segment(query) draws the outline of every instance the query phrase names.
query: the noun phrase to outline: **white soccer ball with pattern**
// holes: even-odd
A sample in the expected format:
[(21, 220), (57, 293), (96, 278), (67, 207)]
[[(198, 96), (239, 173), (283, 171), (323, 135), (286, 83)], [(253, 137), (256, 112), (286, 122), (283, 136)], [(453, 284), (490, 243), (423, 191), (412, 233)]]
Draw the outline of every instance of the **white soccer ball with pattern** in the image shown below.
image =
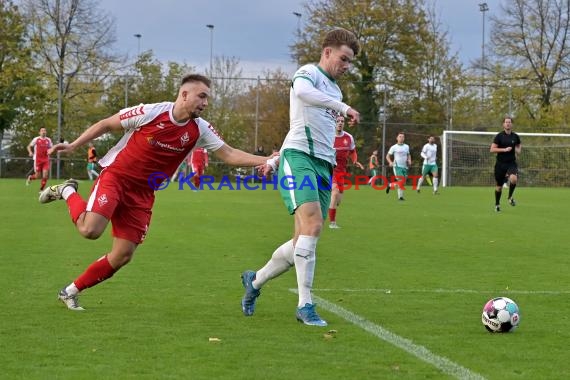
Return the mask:
[(500, 297), (489, 300), (484, 306), (482, 314), (482, 323), (489, 332), (496, 332), (501, 333), (514, 331), (518, 326), (520, 322), (520, 314), (518, 305), (511, 299), (506, 297)]

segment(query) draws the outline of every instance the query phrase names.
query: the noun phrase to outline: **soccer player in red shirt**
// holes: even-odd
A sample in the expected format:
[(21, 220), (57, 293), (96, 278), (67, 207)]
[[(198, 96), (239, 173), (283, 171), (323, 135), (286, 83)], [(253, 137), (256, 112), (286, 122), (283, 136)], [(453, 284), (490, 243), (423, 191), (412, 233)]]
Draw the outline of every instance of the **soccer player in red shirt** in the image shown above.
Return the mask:
[(204, 173), (205, 168), (208, 166), (208, 154), (206, 149), (201, 147), (196, 147), (191, 154), (191, 161), (192, 171), (194, 174), (193, 179), (195, 187), (199, 190), (200, 184), (200, 178)]
[(350, 159), (352, 163), (362, 169), (364, 169), (363, 165), (357, 161), (357, 153), (353, 136), (344, 130), (345, 119), (343, 115), (338, 115), (336, 119), (336, 132), (334, 146), (336, 153), (336, 165), (333, 171), (332, 191), (330, 204), (328, 212), (330, 221), (329, 228), (334, 229), (340, 228), (336, 222), (336, 213), (342, 199), (346, 177), (348, 176), (347, 169), (348, 160)]
[(176, 101), (141, 105), (124, 109), (113, 115), (94, 124), (86, 130), (74, 142), (57, 144), (50, 151), (68, 153), (102, 135), (112, 131), (124, 131), (124, 137), (98, 162), (103, 169), (94, 184), (87, 202), (77, 192), (77, 181), (70, 179), (59, 185), (50, 186), (40, 194), (39, 202), (46, 203), (63, 198), (67, 203), (71, 218), (79, 233), (87, 239), (98, 239), (110, 221), (112, 225), (113, 241), (111, 250), (93, 263), (78, 277), (59, 292), (58, 297), (70, 310), (84, 310), (78, 303), (78, 294), (85, 289), (96, 285), (112, 276), (122, 267), (130, 262), (138, 245), (142, 243), (148, 231), (156, 190), (161, 188), (162, 182), (169, 179), (181, 162), (196, 145), (212, 150), (219, 159), (231, 165), (242, 166), (259, 166), (266, 172), (275, 167), (275, 161), (238, 150), (226, 144), (208, 122), (199, 116), (207, 106), (210, 93), (210, 80), (202, 75), (191, 74), (183, 77)]
[(51, 139), (47, 135), (47, 130), (43, 126), (39, 131), (39, 136), (34, 137), (27, 147), (28, 152), (30, 157), (33, 157), (34, 163), (34, 173), (28, 176), (26, 182), (28, 186), (30, 181), (41, 176), (41, 180), (40, 191), (44, 190), (49, 176), (49, 169), (50, 165), (48, 151), (53, 146)]

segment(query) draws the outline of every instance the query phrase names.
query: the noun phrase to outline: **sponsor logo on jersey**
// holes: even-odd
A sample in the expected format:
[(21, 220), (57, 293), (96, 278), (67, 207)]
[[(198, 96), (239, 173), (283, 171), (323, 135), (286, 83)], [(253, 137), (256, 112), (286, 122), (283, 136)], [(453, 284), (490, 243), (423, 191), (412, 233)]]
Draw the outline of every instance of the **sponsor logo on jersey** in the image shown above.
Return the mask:
[(302, 69), (298, 71), (297, 72), (294, 79), (296, 79), (300, 77), (304, 77), (311, 78), (311, 73), (306, 69)]
[[(164, 143), (155, 139), (153, 136), (147, 136), (146, 138), (149, 145), (154, 146), (167, 150), (175, 152), (183, 152), (185, 148), (178, 148), (171, 145), (167, 143)], [(181, 139), (182, 141), (182, 136)]]

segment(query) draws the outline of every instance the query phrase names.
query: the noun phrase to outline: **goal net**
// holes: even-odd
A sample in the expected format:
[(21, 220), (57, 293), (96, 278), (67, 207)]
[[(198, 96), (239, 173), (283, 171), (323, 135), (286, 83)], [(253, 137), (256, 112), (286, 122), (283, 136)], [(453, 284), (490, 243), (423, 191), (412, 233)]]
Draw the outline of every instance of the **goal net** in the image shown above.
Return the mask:
[[(444, 131), (442, 142), (442, 186), (491, 186), (495, 184), (494, 175), (494, 167), (497, 155), (489, 151), (496, 132), (452, 131)], [(519, 184), (525, 186), (550, 187), (561, 187), (570, 186), (570, 134), (559, 134), (529, 133), (515, 132), (520, 136), (522, 149), (521, 154), (517, 159), (519, 171)]]

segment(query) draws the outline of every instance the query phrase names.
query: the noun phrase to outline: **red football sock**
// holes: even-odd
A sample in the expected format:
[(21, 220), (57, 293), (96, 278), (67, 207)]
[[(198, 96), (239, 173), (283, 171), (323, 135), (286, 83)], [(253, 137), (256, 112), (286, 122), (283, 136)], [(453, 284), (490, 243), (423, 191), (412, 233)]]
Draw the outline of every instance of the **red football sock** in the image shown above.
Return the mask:
[(195, 175), (193, 179), (194, 183), (194, 185), (198, 190), (200, 186), (200, 177), (196, 175)]
[(330, 222), (335, 222), (336, 220), (336, 209), (329, 208), (329, 216)]
[(46, 183), (47, 183), (47, 179), (42, 178), (41, 183), (40, 190), (44, 190)]
[(116, 271), (110, 264), (108, 260), (107, 255), (105, 255), (90, 265), (83, 274), (82, 274), (73, 282), (80, 292), (81, 291), (87, 288), (94, 286), (103, 281), (113, 276)]
[(74, 224), (76, 223), (81, 214), (85, 212), (87, 204), (76, 191), (72, 195), (70, 195), (66, 201), (67, 203), (69, 212), (71, 217)]

